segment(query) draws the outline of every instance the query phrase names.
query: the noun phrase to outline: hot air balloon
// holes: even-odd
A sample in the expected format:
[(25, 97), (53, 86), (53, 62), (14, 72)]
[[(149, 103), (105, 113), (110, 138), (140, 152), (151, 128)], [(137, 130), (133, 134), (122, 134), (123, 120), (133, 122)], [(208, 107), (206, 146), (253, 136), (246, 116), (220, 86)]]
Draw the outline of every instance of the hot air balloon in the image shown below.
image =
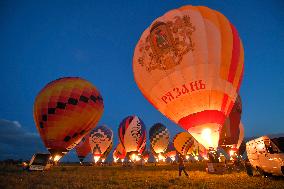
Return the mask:
[(119, 159), (121, 159), (123, 162), (125, 157), (126, 157), (126, 153), (124, 148), (121, 143), (119, 143), (113, 152), (113, 158), (115, 162)]
[(169, 142), (169, 138), (170, 138), (168, 129), (163, 125), (160, 123), (156, 123), (150, 128), (149, 133), (150, 143), (153, 150), (156, 154), (164, 153), (166, 150), (168, 146)]
[(83, 161), (86, 156), (90, 153), (91, 149), (89, 143), (88, 136), (84, 136), (86, 137), (83, 137), (79, 144), (75, 147), (77, 155), (79, 159), (81, 164), (82, 164)]
[(49, 83), (40, 91), (35, 100), (34, 105), (34, 119), (40, 135), (46, 147), (52, 155), (54, 161), (57, 161), (65, 154), (81, 141), (85, 134), (95, 127), (102, 115), (104, 107), (102, 98), (99, 92), (93, 84), (81, 78), (75, 77), (66, 77), (55, 80)]
[(120, 143), (122, 144), (125, 150), (128, 155), (135, 153), (137, 155), (142, 154), (145, 149), (146, 145), (146, 130), (145, 126), (143, 122), (139, 117), (135, 116), (127, 116), (120, 124), (118, 130)]
[(206, 148), (217, 148), (219, 139), (219, 131), (235, 102), (242, 81), (244, 66), (244, 53), (243, 46), (237, 31), (225, 16), (218, 12), (209, 8), (200, 6), (185, 6), (171, 11), (156, 19), (143, 33), (135, 48), (133, 59), (133, 70), (135, 80), (140, 90), (146, 99), (157, 109), (163, 114), (181, 127), (189, 132)]
[(92, 130), (89, 137), (89, 141), (93, 156), (94, 156), (95, 164), (99, 160), (111, 145), (113, 141), (113, 133), (111, 129), (104, 125), (96, 127), (94, 130)]
[(177, 152), (184, 156), (187, 155), (189, 150), (194, 144), (195, 139), (187, 132), (181, 132), (179, 133), (175, 136), (173, 140), (173, 144)]
[(107, 158), (112, 149), (113, 145), (113, 141), (108, 148), (101, 157), (101, 161), (104, 162)]
[(233, 108), (225, 122), (220, 132), (219, 146), (223, 148), (228, 154), (232, 150), (234, 150), (230, 153), (237, 151), (243, 139), (244, 135), (244, 130), (243, 126), (241, 122), (242, 105), (240, 96), (238, 96), (238, 97), (233, 107)]

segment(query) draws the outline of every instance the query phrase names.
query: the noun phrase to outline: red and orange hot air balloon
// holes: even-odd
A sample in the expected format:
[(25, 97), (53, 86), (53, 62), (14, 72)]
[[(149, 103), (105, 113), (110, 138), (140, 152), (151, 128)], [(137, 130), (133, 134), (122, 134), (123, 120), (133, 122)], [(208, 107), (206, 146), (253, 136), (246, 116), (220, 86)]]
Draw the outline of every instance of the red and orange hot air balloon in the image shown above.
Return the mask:
[(135, 49), (133, 59), (133, 67), (134, 77), (137, 84), (142, 93), (149, 102), (163, 114), (189, 132), (204, 146), (208, 149), (212, 147), (216, 149), (218, 145), (220, 128), (229, 114), (235, 102), (242, 81), (244, 66), (244, 52), (242, 43), (236, 29), (225, 16), (218, 12), (209, 8), (201, 6), (185, 6), (170, 11), (155, 20), (143, 33)]
[(83, 161), (86, 156), (91, 152), (91, 148), (90, 147), (88, 135), (84, 137), (83, 137), (79, 144), (75, 147), (76, 152), (81, 164), (82, 164)]
[(219, 146), (221, 147), (228, 153), (236, 152), (240, 146), (241, 143), (244, 137), (244, 130), (243, 126), (241, 122), (242, 106), (241, 99), (239, 95), (238, 97), (233, 107), (233, 108), (225, 122), (220, 132)]
[(114, 162), (117, 162), (118, 159), (121, 159), (121, 161), (124, 161), (124, 159), (126, 156), (126, 152), (122, 144), (120, 143), (119, 143), (113, 152), (113, 158)]
[(45, 145), (52, 155), (55, 162), (56, 161), (80, 142), (84, 135), (94, 128), (101, 117), (103, 112), (104, 106), (102, 97), (96, 87), (91, 83), (81, 78), (75, 77), (66, 77), (58, 79), (47, 84), (39, 93), (34, 102), (34, 118), (36, 126)]

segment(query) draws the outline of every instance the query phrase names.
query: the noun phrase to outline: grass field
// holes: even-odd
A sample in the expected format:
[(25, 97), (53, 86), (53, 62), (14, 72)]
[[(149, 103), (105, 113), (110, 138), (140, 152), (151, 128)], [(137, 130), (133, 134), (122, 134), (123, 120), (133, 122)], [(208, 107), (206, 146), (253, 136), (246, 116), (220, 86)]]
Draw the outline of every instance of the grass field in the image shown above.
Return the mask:
[(22, 171), (19, 167), (0, 165), (0, 189), (9, 188), (13, 189), (22, 188), (144, 188), (142, 189), (151, 188), (274, 188), (284, 188), (284, 179), (282, 178), (275, 179), (258, 177), (248, 177), (244, 171), (227, 173), (222, 175), (207, 174), (204, 170), (206, 165), (202, 164), (190, 164), (186, 166), (190, 175), (190, 179), (184, 176), (178, 177), (177, 165), (144, 166), (144, 167), (137, 166), (133, 167), (111, 166), (100, 167), (92, 166), (62, 165), (55, 167), (48, 171), (42, 172), (32, 172)]

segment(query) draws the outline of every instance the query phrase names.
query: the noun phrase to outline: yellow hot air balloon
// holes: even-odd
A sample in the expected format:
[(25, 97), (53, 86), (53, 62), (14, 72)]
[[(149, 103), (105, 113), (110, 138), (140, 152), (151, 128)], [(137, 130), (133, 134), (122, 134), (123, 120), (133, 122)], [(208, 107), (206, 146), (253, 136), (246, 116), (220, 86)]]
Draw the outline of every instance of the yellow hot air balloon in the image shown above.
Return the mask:
[(174, 148), (175, 146), (176, 151), (182, 155), (187, 155), (188, 153), (188, 151), (194, 144), (195, 139), (187, 132), (183, 132), (179, 133), (174, 137), (173, 142)]
[(219, 130), (232, 108), (236, 99), (241, 83), (244, 67), (244, 53), (243, 46), (236, 29), (225, 16), (218, 12), (209, 8), (200, 6), (185, 6), (178, 9), (171, 10), (164, 15), (156, 19), (143, 33), (135, 48), (133, 59), (133, 67), (134, 77), (137, 84), (142, 93), (149, 102), (163, 114), (189, 132), (207, 149), (211, 147), (215, 148), (218, 146), (219, 134)]
[(104, 109), (103, 100), (99, 92), (93, 84), (83, 79), (76, 77), (66, 77), (55, 80), (49, 83), (40, 91), (35, 100), (34, 105), (34, 118), (36, 126), (45, 145), (52, 155), (54, 160), (56, 161), (80, 142), (84, 135), (94, 128), (101, 117)]

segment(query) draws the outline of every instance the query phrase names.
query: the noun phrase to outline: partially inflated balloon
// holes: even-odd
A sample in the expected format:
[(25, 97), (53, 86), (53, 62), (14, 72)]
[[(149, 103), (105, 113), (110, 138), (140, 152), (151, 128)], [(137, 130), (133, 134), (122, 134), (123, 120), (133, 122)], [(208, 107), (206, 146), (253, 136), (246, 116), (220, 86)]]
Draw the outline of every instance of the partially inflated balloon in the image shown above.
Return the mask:
[(156, 154), (163, 153), (167, 149), (169, 142), (169, 138), (170, 138), (168, 129), (163, 125), (160, 123), (156, 123), (150, 128), (149, 133), (150, 143), (152, 148)]
[(97, 127), (93, 130), (91, 132), (89, 137), (89, 141), (92, 152), (95, 162), (97, 162), (103, 155), (112, 144), (113, 140), (113, 133), (111, 129), (104, 125)]
[(126, 152), (137, 152), (138, 154), (142, 154), (145, 149), (146, 145), (146, 128), (143, 122), (139, 117), (135, 116), (128, 116), (120, 123), (119, 128), (118, 130), (120, 143), (122, 144)]
[(124, 148), (120, 142), (115, 149), (113, 153), (113, 159), (115, 160), (120, 159), (124, 159), (126, 156), (126, 152)]
[(91, 149), (89, 143), (88, 136), (84, 136), (86, 137), (83, 137), (79, 144), (75, 147), (77, 155), (81, 163), (82, 161), (83, 163), (84, 158), (91, 152)]
[(133, 60), (133, 67), (134, 77), (137, 84), (142, 93), (149, 102), (163, 114), (189, 132), (202, 144), (207, 148), (211, 147), (215, 148), (218, 146), (219, 134), (219, 130), (232, 108), (241, 84), (244, 66), (244, 53), (242, 44), (237, 31), (224, 15), (214, 10), (200, 6), (185, 6), (178, 9), (172, 10), (155, 20), (143, 33), (135, 49)]
[(238, 145), (239, 141), (242, 142), (244, 134), (243, 132), (243, 128), (241, 124), (242, 105), (240, 96), (239, 95), (230, 113), (228, 118), (226, 119), (225, 123), (222, 128), (220, 133), (219, 146), (223, 147), (224, 148), (228, 147), (232, 148), (236, 148), (240, 147)]
[(50, 152), (54, 158), (56, 160), (71, 149), (77, 144), (79, 143), (85, 134), (95, 127), (102, 115), (104, 107), (102, 98), (99, 92), (93, 84), (83, 79), (76, 77), (66, 77), (55, 80), (49, 83), (40, 91), (35, 100), (34, 105), (34, 118), (37, 128), (46, 147)]

